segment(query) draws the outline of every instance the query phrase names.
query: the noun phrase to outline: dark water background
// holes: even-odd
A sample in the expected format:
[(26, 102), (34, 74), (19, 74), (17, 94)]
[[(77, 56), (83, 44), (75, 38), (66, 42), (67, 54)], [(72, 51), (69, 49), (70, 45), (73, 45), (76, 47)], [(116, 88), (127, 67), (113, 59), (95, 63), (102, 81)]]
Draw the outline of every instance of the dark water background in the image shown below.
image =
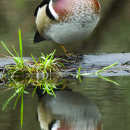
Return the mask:
[[(130, 1), (126, 0), (99, 0), (101, 7), (101, 19), (97, 27), (91, 35), (81, 41), (71, 44), (66, 45), (67, 49), (75, 53), (81, 53), (85, 54), (94, 53), (111, 53), (130, 52)], [(73, 90), (71, 91), (77, 92), (83, 95), (87, 98), (93, 100), (100, 111), (102, 117), (104, 130), (129, 130), (130, 128), (130, 76), (118, 76), (114, 77), (107, 77), (119, 83), (119, 86), (112, 83), (106, 81), (98, 77), (96, 78), (86, 78), (78, 85), (69, 85), (67, 86)], [(33, 38), (36, 30), (35, 21), (33, 14), (36, 7), (41, 1), (39, 0), (9, 0), (0, 0), (0, 41), (2, 41), (6, 44), (10, 51), (13, 51), (12, 46), (13, 44), (16, 49), (19, 53), (18, 34), (18, 29), (20, 28), (22, 33), (23, 45), (23, 57), (27, 56), (29, 57), (31, 53), (35, 56), (41, 56), (41, 51), (45, 54), (51, 53), (56, 48), (56, 55), (64, 55), (64, 53), (59, 45), (51, 41), (45, 41), (41, 43), (37, 44), (33, 44)], [(3, 112), (2, 107), (9, 97), (13, 95), (15, 91), (13, 89), (3, 92), (4, 88), (0, 88), (0, 130), (20, 130), (20, 101), (18, 101), (17, 105), (15, 110), (13, 110), (13, 106), (16, 99), (17, 98), (13, 98), (7, 107)], [(39, 102), (37, 95), (32, 96), (25, 94), (24, 97), (24, 113), (23, 130), (30, 130), (41, 129), (36, 117), (37, 109)], [(9, 55), (5, 50), (3, 46), (0, 43), (0, 54), (4, 54)], [(33, 88), (27, 88), (26, 91), (33, 92)]]

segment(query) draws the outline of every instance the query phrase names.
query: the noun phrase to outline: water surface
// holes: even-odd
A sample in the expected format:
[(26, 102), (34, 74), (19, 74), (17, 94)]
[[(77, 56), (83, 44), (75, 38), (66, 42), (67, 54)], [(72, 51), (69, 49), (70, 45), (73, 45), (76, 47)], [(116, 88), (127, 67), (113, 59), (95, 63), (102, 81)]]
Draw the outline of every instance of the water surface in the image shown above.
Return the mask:
[[(76, 84), (72, 85), (71, 82), (76, 83), (76, 81), (72, 81), (71, 80), (70, 85), (67, 85), (69, 89), (73, 90), (71, 91), (66, 91), (66, 97), (63, 93), (62, 95), (64, 96), (56, 96), (59, 98), (55, 99), (54, 97), (48, 95), (44, 96), (42, 100), (40, 100), (44, 105), (42, 106), (46, 107), (42, 109), (44, 112), (43, 116), (45, 120), (44, 124), (47, 120), (47, 115), (51, 115), (54, 119), (61, 119), (61, 117), (67, 118), (69, 123), (70, 118), (72, 124), (68, 124), (68, 127), (73, 124), (75, 127), (78, 119), (79, 117), (79, 121), (85, 120), (88, 121), (93, 120), (98, 121), (100, 122), (97, 122), (102, 124), (104, 130), (115, 129), (115, 130), (119, 130), (123, 129), (128, 130), (130, 127), (129, 122), (130, 118), (130, 114), (129, 109), (130, 103), (129, 98), (130, 100), (129, 86), (130, 82), (129, 80), (130, 76), (120, 76), (116, 77), (112, 76), (114, 77), (107, 77), (119, 83), (120, 85), (118, 86), (112, 83), (108, 82), (104, 80), (99, 77), (93, 78), (87, 77), (89, 78), (84, 78), (80, 84)], [(24, 94), (24, 114), (23, 129), (40, 129), (41, 126), (39, 121), (37, 119), (37, 115), (39, 103), (39, 100), (38, 95), (35, 94), (32, 99), (32, 95)], [(2, 130), (7, 130), (11, 128), (14, 130), (16, 130), (20, 129), (20, 107), (21, 109), (20, 99), (18, 102), (15, 110), (13, 110), (13, 106), (16, 99), (17, 98), (13, 98), (4, 111), (0, 111), (1, 118), (0, 119), (0, 125)], [(5, 102), (14, 92), (14, 90), (12, 89), (2, 92), (5, 89), (1, 88), (0, 89), (1, 93), (0, 94), (0, 105), (2, 109), (2, 106)], [(25, 90), (31, 93), (32, 93), (34, 89), (33, 87), (29, 87)], [(91, 115), (87, 115), (87, 109), (89, 108), (90, 113), (89, 114)], [(96, 119), (98, 114), (99, 118), (99, 120)], [(97, 113), (96, 118), (94, 113)], [(65, 122), (65, 120), (62, 120), (62, 123)], [(85, 122), (81, 122), (82, 124), (87, 123)], [(47, 100), (48, 101), (49, 99), (48, 105), (46, 101)], [(45, 112), (45, 108), (49, 108), (46, 110)], [(80, 126), (80, 124), (76, 126)], [(60, 91), (57, 92), (60, 93)]]
[[(66, 96), (59, 96), (57, 103), (59, 107), (55, 106), (53, 111), (53, 103), (47, 104), (44, 101), (44, 106), (46, 106), (42, 110), (49, 108), (49, 111), (45, 112), (46, 116), (50, 115), (54, 120), (58, 118), (66, 129), (71, 127), (76, 128), (81, 128), (81, 125), (83, 122), (83, 127), (85, 130), (86, 122), (92, 121), (92, 125), (87, 125), (86, 130), (91, 126), (96, 127), (100, 129), (102, 125), (104, 130), (130, 130), (130, 110), (129, 112), (130, 104), (130, 76), (117, 75), (112, 77), (110, 72), (110, 79), (115, 81), (120, 84), (118, 86), (99, 77), (87, 77), (83, 79), (81, 83), (77, 84), (77, 81), (72, 81), (76, 84), (67, 84), (68, 88), (72, 90), (70, 95), (70, 91), (66, 92)], [(130, 25), (129, 27), (130, 19), (129, 15), (130, 9), (130, 1), (124, 2), (127, 0), (120, 1), (114, 8), (111, 8), (114, 2), (111, 0), (98, 0), (101, 4), (102, 10), (101, 20), (92, 34), (86, 38), (81, 41), (77, 41), (76, 43), (72, 43), (65, 45), (69, 51), (76, 53), (82, 54), (97, 53), (105, 53), (109, 52), (111, 53), (130, 52), (130, 37), (129, 39)], [(30, 0), (26, 1), (24, 0), (20, 1), (16, 0), (1, 0), (0, 3), (0, 41), (4, 42), (11, 52), (13, 52), (12, 45), (13, 45), (19, 53), (18, 34), (18, 29), (20, 28), (22, 33), (23, 45), (23, 57), (30, 57), (31, 53), (35, 56), (41, 56), (42, 51), (45, 55), (49, 54), (55, 50), (57, 50), (55, 55), (64, 55), (64, 53), (60, 46), (52, 41), (45, 41), (41, 43), (37, 44), (33, 44), (33, 39), (36, 29), (35, 23), (35, 19), (33, 15), (34, 11), (37, 6), (41, 1)], [(17, 97), (13, 98), (7, 106), (3, 112), (2, 107), (5, 102), (14, 94), (15, 90), (11, 89), (5, 90), (8, 88), (1, 85), (0, 90), (0, 130), (20, 130), (20, 116), (21, 102), (19, 99), (15, 111), (13, 108), (15, 101)], [(40, 121), (37, 120), (38, 111), (38, 107), (40, 104), (39, 99), (37, 94), (33, 95), (33, 99), (31, 94), (24, 94), (24, 104), (23, 127), (24, 130), (40, 130), (41, 126)], [(5, 49), (0, 43), (0, 54), (10, 55), (5, 50)], [(33, 92), (34, 88), (30, 86), (25, 90), (31, 93)], [(52, 100), (48, 95), (46, 95), (46, 98)], [(98, 61), (98, 56), (94, 62)], [(90, 115), (86, 112), (90, 110)], [(48, 122), (46, 117), (44, 122)], [(65, 123), (68, 118), (69, 123)], [(66, 104), (65, 104), (61, 101), (66, 101)], [(92, 110), (88, 109), (89, 105)], [(104, 64), (108, 61), (104, 60)], [(73, 95), (77, 95), (77, 97), (73, 97)], [(117, 62), (112, 58), (114, 62), (111, 63)], [(93, 122), (93, 121), (95, 120), (95, 126)], [(59, 110), (61, 107), (62, 111)], [(89, 59), (87, 63), (90, 61)]]

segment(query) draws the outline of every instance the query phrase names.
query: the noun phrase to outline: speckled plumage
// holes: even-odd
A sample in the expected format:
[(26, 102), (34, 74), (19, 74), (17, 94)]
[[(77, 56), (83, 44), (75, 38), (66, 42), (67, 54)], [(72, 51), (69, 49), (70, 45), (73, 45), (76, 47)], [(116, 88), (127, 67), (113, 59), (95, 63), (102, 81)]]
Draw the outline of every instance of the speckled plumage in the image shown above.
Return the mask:
[[(52, 5), (52, 9), (50, 9), (50, 12), (54, 11), (53, 12), (55, 18), (55, 12), (58, 17), (56, 17), (56, 20), (52, 20), (48, 18), (45, 12), (47, 11), (45, 10), (47, 5), (45, 5), (41, 8), (39, 8), (36, 19), (36, 23), (38, 31), (42, 37), (43, 37), (47, 40), (53, 40), (57, 43), (62, 44), (71, 43), (84, 38), (90, 34), (93, 30), (97, 24), (100, 18), (100, 6), (97, 0), (54, 0), (54, 3)], [(49, 3), (52, 1), (53, 3), (53, 0), (49, 0), (51, 1)]]

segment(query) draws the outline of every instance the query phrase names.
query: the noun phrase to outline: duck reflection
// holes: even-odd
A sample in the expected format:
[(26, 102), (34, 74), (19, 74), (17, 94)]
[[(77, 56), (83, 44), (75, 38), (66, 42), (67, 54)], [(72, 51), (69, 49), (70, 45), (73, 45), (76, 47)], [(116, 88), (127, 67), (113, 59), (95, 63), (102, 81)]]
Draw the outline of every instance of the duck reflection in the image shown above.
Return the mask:
[(56, 97), (46, 94), (40, 99), (38, 107), (38, 121), (40, 122), (40, 126), (42, 130), (101, 130), (102, 128), (102, 118), (100, 112), (98, 108), (94, 103), (93, 100), (88, 99), (82, 95), (78, 93), (70, 91), (65, 90), (65, 91), (55, 91)]

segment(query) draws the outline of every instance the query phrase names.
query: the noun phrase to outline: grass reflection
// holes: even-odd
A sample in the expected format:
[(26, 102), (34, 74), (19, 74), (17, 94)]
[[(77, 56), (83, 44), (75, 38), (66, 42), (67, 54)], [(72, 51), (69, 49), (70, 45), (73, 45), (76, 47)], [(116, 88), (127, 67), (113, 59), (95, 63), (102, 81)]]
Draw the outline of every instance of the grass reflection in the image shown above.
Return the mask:
[(25, 91), (25, 88), (28, 87), (29, 84), (33, 85), (34, 86), (35, 86), (34, 90), (32, 94), (32, 97), (35, 93), (38, 86), (42, 91), (43, 89), (43, 93), (42, 93), (43, 95), (46, 91), (47, 94), (57, 97), (56, 96), (53, 89), (58, 89), (57, 86), (65, 83), (65, 79), (60, 80), (60, 83), (58, 79), (53, 78), (45, 79), (47, 78), (42, 79), (38, 79), (40, 80), (32, 78), (24, 80), (26, 79), (23, 78), (22, 80), (21, 76), (19, 79), (17, 76), (17, 79), (8, 79), (8, 81), (10, 82), (6, 83), (6, 86), (10, 88), (14, 88), (15, 89), (15, 93), (7, 100), (3, 106), (2, 110), (4, 110), (11, 100), (13, 98), (16, 96), (17, 96), (17, 98), (14, 104), (14, 105), (13, 109), (15, 109), (17, 103), (21, 96), (21, 127), (22, 129), (23, 121), (23, 111), (24, 105), (23, 98), (23, 94), (30, 94), (29, 92)]

